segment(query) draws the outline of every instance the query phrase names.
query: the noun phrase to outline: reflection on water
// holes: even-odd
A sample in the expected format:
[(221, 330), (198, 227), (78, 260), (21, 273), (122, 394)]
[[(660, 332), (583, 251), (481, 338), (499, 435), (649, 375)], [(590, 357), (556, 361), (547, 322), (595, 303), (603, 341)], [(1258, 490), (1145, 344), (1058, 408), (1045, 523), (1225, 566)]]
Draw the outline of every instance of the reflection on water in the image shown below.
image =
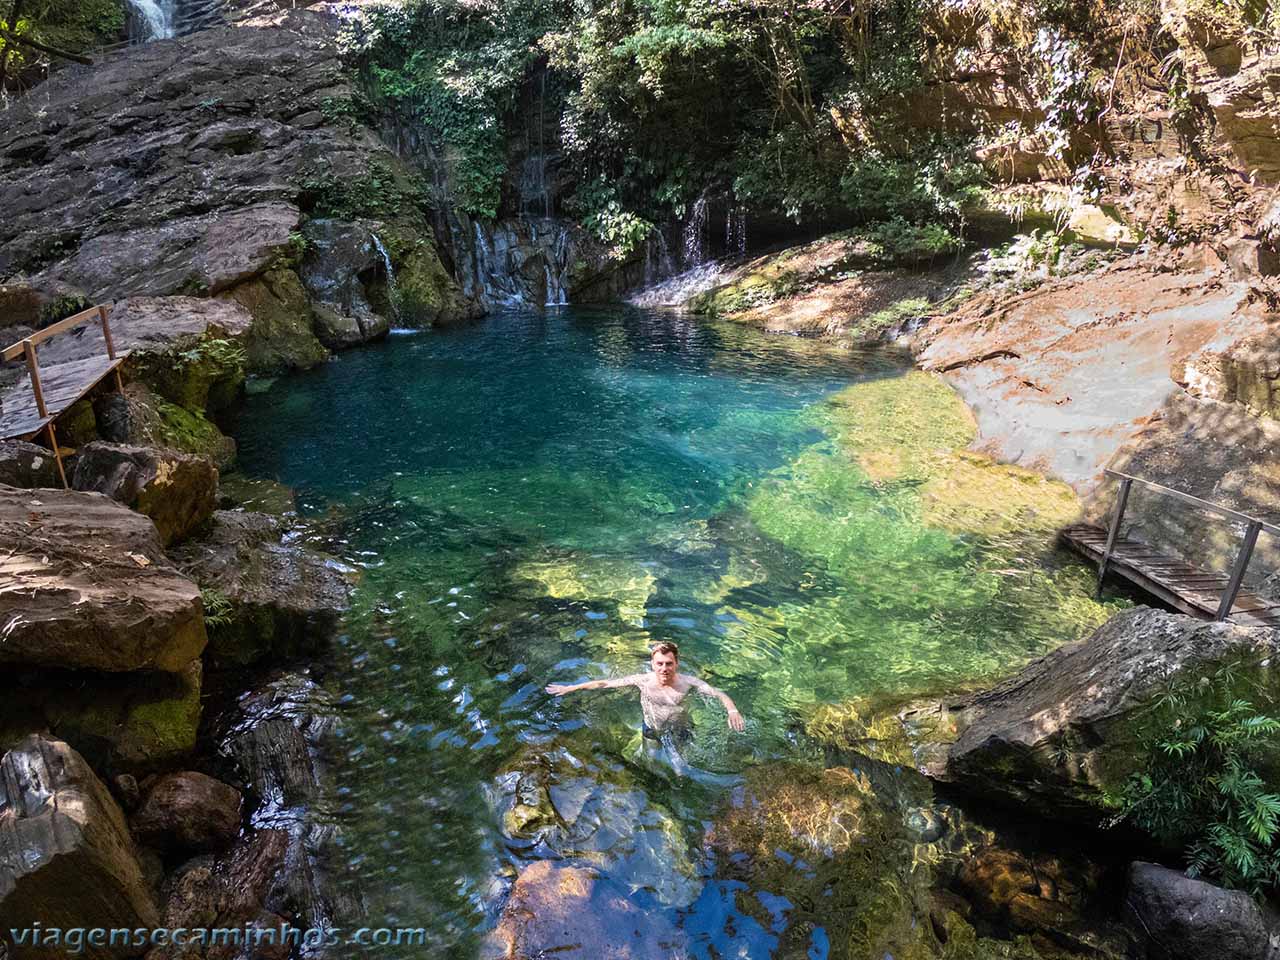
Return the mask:
[[(698, 956), (770, 956), (778, 943), (797, 942), (784, 893), (759, 888), (734, 856), (717, 855), (713, 825), (743, 789), (743, 777), (775, 760), (817, 764), (823, 747), (806, 733), (824, 706), (914, 695), (1007, 672), (1096, 622), (1096, 604), (1061, 610), (1083, 594), (1088, 577), (1010, 526), (956, 515), (928, 484), (959, 435), (903, 444), (890, 465), (858, 450), (858, 428), (917, 395), (901, 355), (757, 335), (676, 315), (621, 308), (496, 316), (476, 328), (395, 339), (278, 383), (250, 399), (237, 435), (245, 472), (292, 485), (303, 513), (330, 514), (343, 559), (363, 569), (363, 579), (326, 676), (345, 711), (332, 745), (338, 803), (347, 824), (338, 863), (368, 907), (368, 924), (426, 926), (448, 956), (478, 955), (517, 874), (538, 860), (555, 860), (562, 879), (589, 868), (595, 893), (616, 887)], [(731, 734), (719, 703), (696, 703), (693, 734), (676, 763), (644, 751), (636, 690), (580, 692), (553, 701), (543, 686), (639, 671), (651, 643), (668, 639), (680, 643), (684, 667), (729, 692), (749, 721), (746, 734)], [(825, 957), (829, 932), (818, 903), (801, 940)], [(380, 957), (433, 955), (388, 947)], [(961, 475), (954, 456), (944, 464), (948, 478)], [(839, 392), (860, 381), (873, 393)]]

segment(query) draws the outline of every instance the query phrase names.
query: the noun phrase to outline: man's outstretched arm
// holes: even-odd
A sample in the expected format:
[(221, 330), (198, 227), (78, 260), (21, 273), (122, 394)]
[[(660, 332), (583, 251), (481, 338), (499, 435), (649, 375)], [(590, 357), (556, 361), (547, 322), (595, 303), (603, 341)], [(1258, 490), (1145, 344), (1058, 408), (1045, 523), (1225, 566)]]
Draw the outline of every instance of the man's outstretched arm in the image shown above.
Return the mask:
[(745, 728), (745, 722), (733, 701), (728, 694), (697, 678), (690, 678), (691, 683), (699, 692), (717, 698), (724, 706), (727, 713), (727, 721), (730, 728), (736, 732), (742, 732)]
[(640, 675), (632, 675), (627, 677), (594, 680), (576, 684), (550, 684), (545, 689), (547, 693), (557, 696), (582, 690), (607, 689), (635, 685), (639, 679)]

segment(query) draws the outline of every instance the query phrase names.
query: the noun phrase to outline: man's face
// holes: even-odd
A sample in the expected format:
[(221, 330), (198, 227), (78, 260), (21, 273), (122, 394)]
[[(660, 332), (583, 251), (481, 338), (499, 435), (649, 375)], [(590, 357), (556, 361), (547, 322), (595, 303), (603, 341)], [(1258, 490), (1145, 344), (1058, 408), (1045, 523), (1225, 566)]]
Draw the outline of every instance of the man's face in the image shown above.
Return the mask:
[(674, 680), (676, 675), (678, 662), (677, 658), (673, 653), (656, 652), (652, 655), (651, 662), (655, 673), (661, 684), (671, 684)]

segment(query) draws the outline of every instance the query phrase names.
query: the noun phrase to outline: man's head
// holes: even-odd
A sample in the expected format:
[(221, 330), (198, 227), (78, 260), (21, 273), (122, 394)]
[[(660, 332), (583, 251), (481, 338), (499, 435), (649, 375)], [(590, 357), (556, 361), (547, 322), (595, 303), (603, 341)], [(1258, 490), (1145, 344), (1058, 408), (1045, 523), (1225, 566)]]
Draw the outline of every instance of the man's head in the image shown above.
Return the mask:
[(667, 684), (674, 682), (678, 667), (679, 653), (677, 645), (671, 642), (661, 642), (653, 648), (651, 654), (651, 663), (654, 671), (660, 683)]

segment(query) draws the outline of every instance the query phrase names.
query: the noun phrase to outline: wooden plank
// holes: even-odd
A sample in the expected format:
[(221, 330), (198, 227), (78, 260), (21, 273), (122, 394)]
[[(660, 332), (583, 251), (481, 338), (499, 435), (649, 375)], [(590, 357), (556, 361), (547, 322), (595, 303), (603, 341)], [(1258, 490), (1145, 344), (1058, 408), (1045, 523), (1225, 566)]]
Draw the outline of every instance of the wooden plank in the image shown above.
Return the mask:
[(29, 438), (41, 432), (48, 423), (80, 399), (120, 365), (128, 357), (128, 352), (118, 353), (115, 361), (103, 356), (93, 357), (51, 366), (42, 371), (43, 396), (48, 411), (44, 415), (36, 408), (28, 380), (24, 380), (10, 388), (0, 400), (0, 439)]
[(15, 359), (23, 354), (25, 342), (37, 344), (59, 333), (101, 319), (103, 315), (102, 311), (110, 311), (114, 304), (104, 304), (89, 308), (63, 320), (37, 331), (23, 341), (12, 345), (0, 353), (0, 359), (7, 361)]
[[(1224, 594), (1231, 584), (1228, 576), (1196, 568), (1182, 560), (1164, 555), (1147, 544), (1126, 538), (1117, 538), (1108, 562), (1111, 571), (1184, 613), (1204, 619), (1213, 619), (1222, 604)], [(1236, 597), (1228, 619), (1248, 625), (1280, 625), (1280, 605), (1242, 590)], [(1093, 560), (1102, 556), (1108, 533), (1095, 525), (1077, 524), (1063, 529), (1059, 536), (1067, 546)]]

